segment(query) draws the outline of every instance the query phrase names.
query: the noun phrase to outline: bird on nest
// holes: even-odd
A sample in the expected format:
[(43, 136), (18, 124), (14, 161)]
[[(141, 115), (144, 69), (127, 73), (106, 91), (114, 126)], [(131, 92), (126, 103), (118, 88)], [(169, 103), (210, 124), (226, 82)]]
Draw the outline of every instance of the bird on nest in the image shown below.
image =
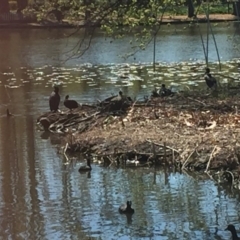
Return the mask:
[(210, 89), (215, 89), (217, 86), (217, 82), (216, 78), (214, 78), (210, 72), (210, 68), (207, 67), (205, 70), (205, 72), (204, 79), (207, 85)]
[(60, 101), (59, 88), (56, 86), (54, 86), (54, 89), (49, 98), (49, 105), (51, 113), (52, 111), (54, 112), (58, 111)]
[(74, 100), (69, 100), (69, 95), (66, 95), (64, 102), (64, 106), (69, 109), (70, 109), (70, 111), (73, 109), (75, 109), (79, 107), (79, 104)]

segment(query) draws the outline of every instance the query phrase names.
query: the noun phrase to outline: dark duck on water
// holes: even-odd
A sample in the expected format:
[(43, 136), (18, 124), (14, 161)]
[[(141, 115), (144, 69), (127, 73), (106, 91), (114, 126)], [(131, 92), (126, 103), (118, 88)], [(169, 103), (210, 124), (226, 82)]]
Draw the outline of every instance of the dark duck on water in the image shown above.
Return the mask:
[(71, 110), (79, 107), (79, 104), (74, 100), (69, 100), (69, 96), (68, 94), (65, 98), (64, 102), (64, 106), (67, 108), (69, 108)]
[(49, 103), (50, 111), (52, 111), (56, 112), (58, 110), (60, 101), (59, 88), (55, 86), (54, 89), (54, 90), (51, 94), (49, 98)]
[(131, 201), (127, 201), (127, 203), (126, 204), (122, 204), (119, 208), (119, 213), (124, 214), (133, 214), (134, 213), (134, 209), (131, 208), (132, 202)]
[(229, 224), (225, 230), (226, 232), (227, 230), (231, 232), (232, 236), (232, 240), (240, 240), (240, 237), (237, 236), (237, 233), (234, 225), (230, 224)]
[(92, 170), (91, 164), (91, 160), (90, 157), (87, 157), (87, 165), (80, 166), (80, 167), (78, 171), (81, 172), (88, 172)]
[(208, 87), (212, 89), (213, 88), (217, 87), (217, 82), (215, 78), (211, 75), (210, 70), (207, 66), (204, 77), (206, 83)]

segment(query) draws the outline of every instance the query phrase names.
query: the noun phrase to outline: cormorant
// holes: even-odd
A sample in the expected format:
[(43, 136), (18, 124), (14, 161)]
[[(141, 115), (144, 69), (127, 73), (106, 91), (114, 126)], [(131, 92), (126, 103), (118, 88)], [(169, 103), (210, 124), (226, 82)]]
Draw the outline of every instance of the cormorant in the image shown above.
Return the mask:
[(65, 107), (70, 109), (71, 110), (77, 108), (78, 108), (79, 104), (74, 100), (69, 100), (69, 95), (68, 95), (65, 97), (64, 104)]
[(173, 94), (173, 91), (172, 93), (171, 89), (166, 88), (165, 84), (162, 84), (162, 85), (159, 91), (159, 95), (163, 97), (165, 96), (169, 96)]
[(206, 83), (208, 87), (212, 89), (213, 87), (217, 87), (217, 82), (215, 78), (211, 75), (210, 70), (207, 66), (204, 77)]
[(226, 231), (227, 230), (231, 232), (232, 236), (232, 240), (240, 240), (240, 237), (237, 236), (237, 233), (234, 225), (230, 224), (229, 224), (225, 230)]
[(50, 111), (52, 111), (56, 112), (58, 109), (60, 101), (59, 89), (56, 85), (54, 88), (54, 90), (51, 94), (49, 100)]

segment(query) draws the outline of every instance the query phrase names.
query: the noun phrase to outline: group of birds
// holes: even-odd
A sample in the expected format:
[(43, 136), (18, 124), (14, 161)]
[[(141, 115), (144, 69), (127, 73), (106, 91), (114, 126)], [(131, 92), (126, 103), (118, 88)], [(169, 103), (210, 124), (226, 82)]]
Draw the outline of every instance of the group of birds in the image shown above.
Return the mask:
[[(204, 75), (204, 79), (206, 84), (209, 88), (213, 90), (217, 88), (217, 81), (215, 77), (214, 78), (210, 72), (210, 68), (206, 67)], [(162, 84), (160, 89), (158, 91), (156, 87), (152, 92), (152, 97), (162, 97), (171, 96), (175, 93), (170, 90), (172, 89), (166, 88), (165, 84)]]
[[(49, 103), (50, 111), (53, 112), (57, 112), (59, 108), (60, 101), (59, 88), (56, 86), (54, 86), (54, 90), (51, 94), (49, 98)], [(74, 100), (69, 100), (69, 96), (68, 94), (65, 98), (64, 102), (64, 106), (70, 110), (75, 109), (79, 107), (79, 104)]]
[[(54, 90), (51, 94), (49, 100), (50, 111), (56, 112), (59, 108), (60, 101), (59, 88), (56, 86), (54, 86)], [(216, 89), (217, 85), (217, 81), (212, 75), (210, 72), (210, 68), (207, 67), (205, 70), (204, 79), (207, 85), (210, 89)], [(159, 91), (155, 88), (152, 92), (152, 97), (157, 97), (162, 96), (160, 97), (170, 96), (174, 94), (171, 89), (167, 88), (163, 83)], [(64, 102), (64, 106), (71, 110), (79, 107), (79, 104), (74, 100), (69, 100), (69, 96), (68, 94), (65, 98)], [(116, 101), (127, 100), (128, 102), (132, 102), (132, 99), (123, 95), (122, 91), (119, 91), (119, 92), (118, 96), (114, 96), (107, 99), (105, 100)]]
[[(50, 111), (53, 112), (57, 112), (59, 109), (60, 100), (59, 89), (57, 86), (54, 86), (54, 89), (49, 98), (49, 103)], [(120, 90), (117, 96), (112, 96), (104, 100), (104, 102), (119, 103), (127, 102), (128, 103), (132, 103), (133, 101), (131, 98), (131, 97), (123, 95), (123, 92), (121, 91)], [(79, 105), (75, 100), (71, 100), (69, 99), (69, 95), (66, 95), (65, 99), (63, 104), (64, 104), (65, 107), (71, 110), (79, 107)]]

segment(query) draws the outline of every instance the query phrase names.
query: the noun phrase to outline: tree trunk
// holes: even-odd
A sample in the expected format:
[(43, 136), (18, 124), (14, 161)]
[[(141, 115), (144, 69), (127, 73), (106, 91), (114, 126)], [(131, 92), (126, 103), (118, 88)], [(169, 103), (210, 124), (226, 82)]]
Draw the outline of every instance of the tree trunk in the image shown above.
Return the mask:
[(88, 8), (91, 3), (91, 0), (84, 0), (83, 3), (84, 1), (84, 6), (88, 9), (86, 10), (85, 11), (85, 19), (86, 21), (90, 19), (91, 17), (91, 12)]
[(9, 13), (9, 5), (8, 0), (0, 0), (0, 13)]
[(239, 15), (240, 17), (240, 0), (239, 0), (235, 3), (233, 3), (233, 15), (238, 16)]
[(28, 3), (28, 1), (26, 0), (17, 0), (18, 10), (20, 12), (27, 7)]
[(194, 17), (194, 10), (193, 1), (191, 0), (186, 1), (188, 2), (188, 16), (189, 18)]
[(196, 1), (198, 6), (201, 5), (202, 0), (201, 2), (201, 0), (198, 0)]

